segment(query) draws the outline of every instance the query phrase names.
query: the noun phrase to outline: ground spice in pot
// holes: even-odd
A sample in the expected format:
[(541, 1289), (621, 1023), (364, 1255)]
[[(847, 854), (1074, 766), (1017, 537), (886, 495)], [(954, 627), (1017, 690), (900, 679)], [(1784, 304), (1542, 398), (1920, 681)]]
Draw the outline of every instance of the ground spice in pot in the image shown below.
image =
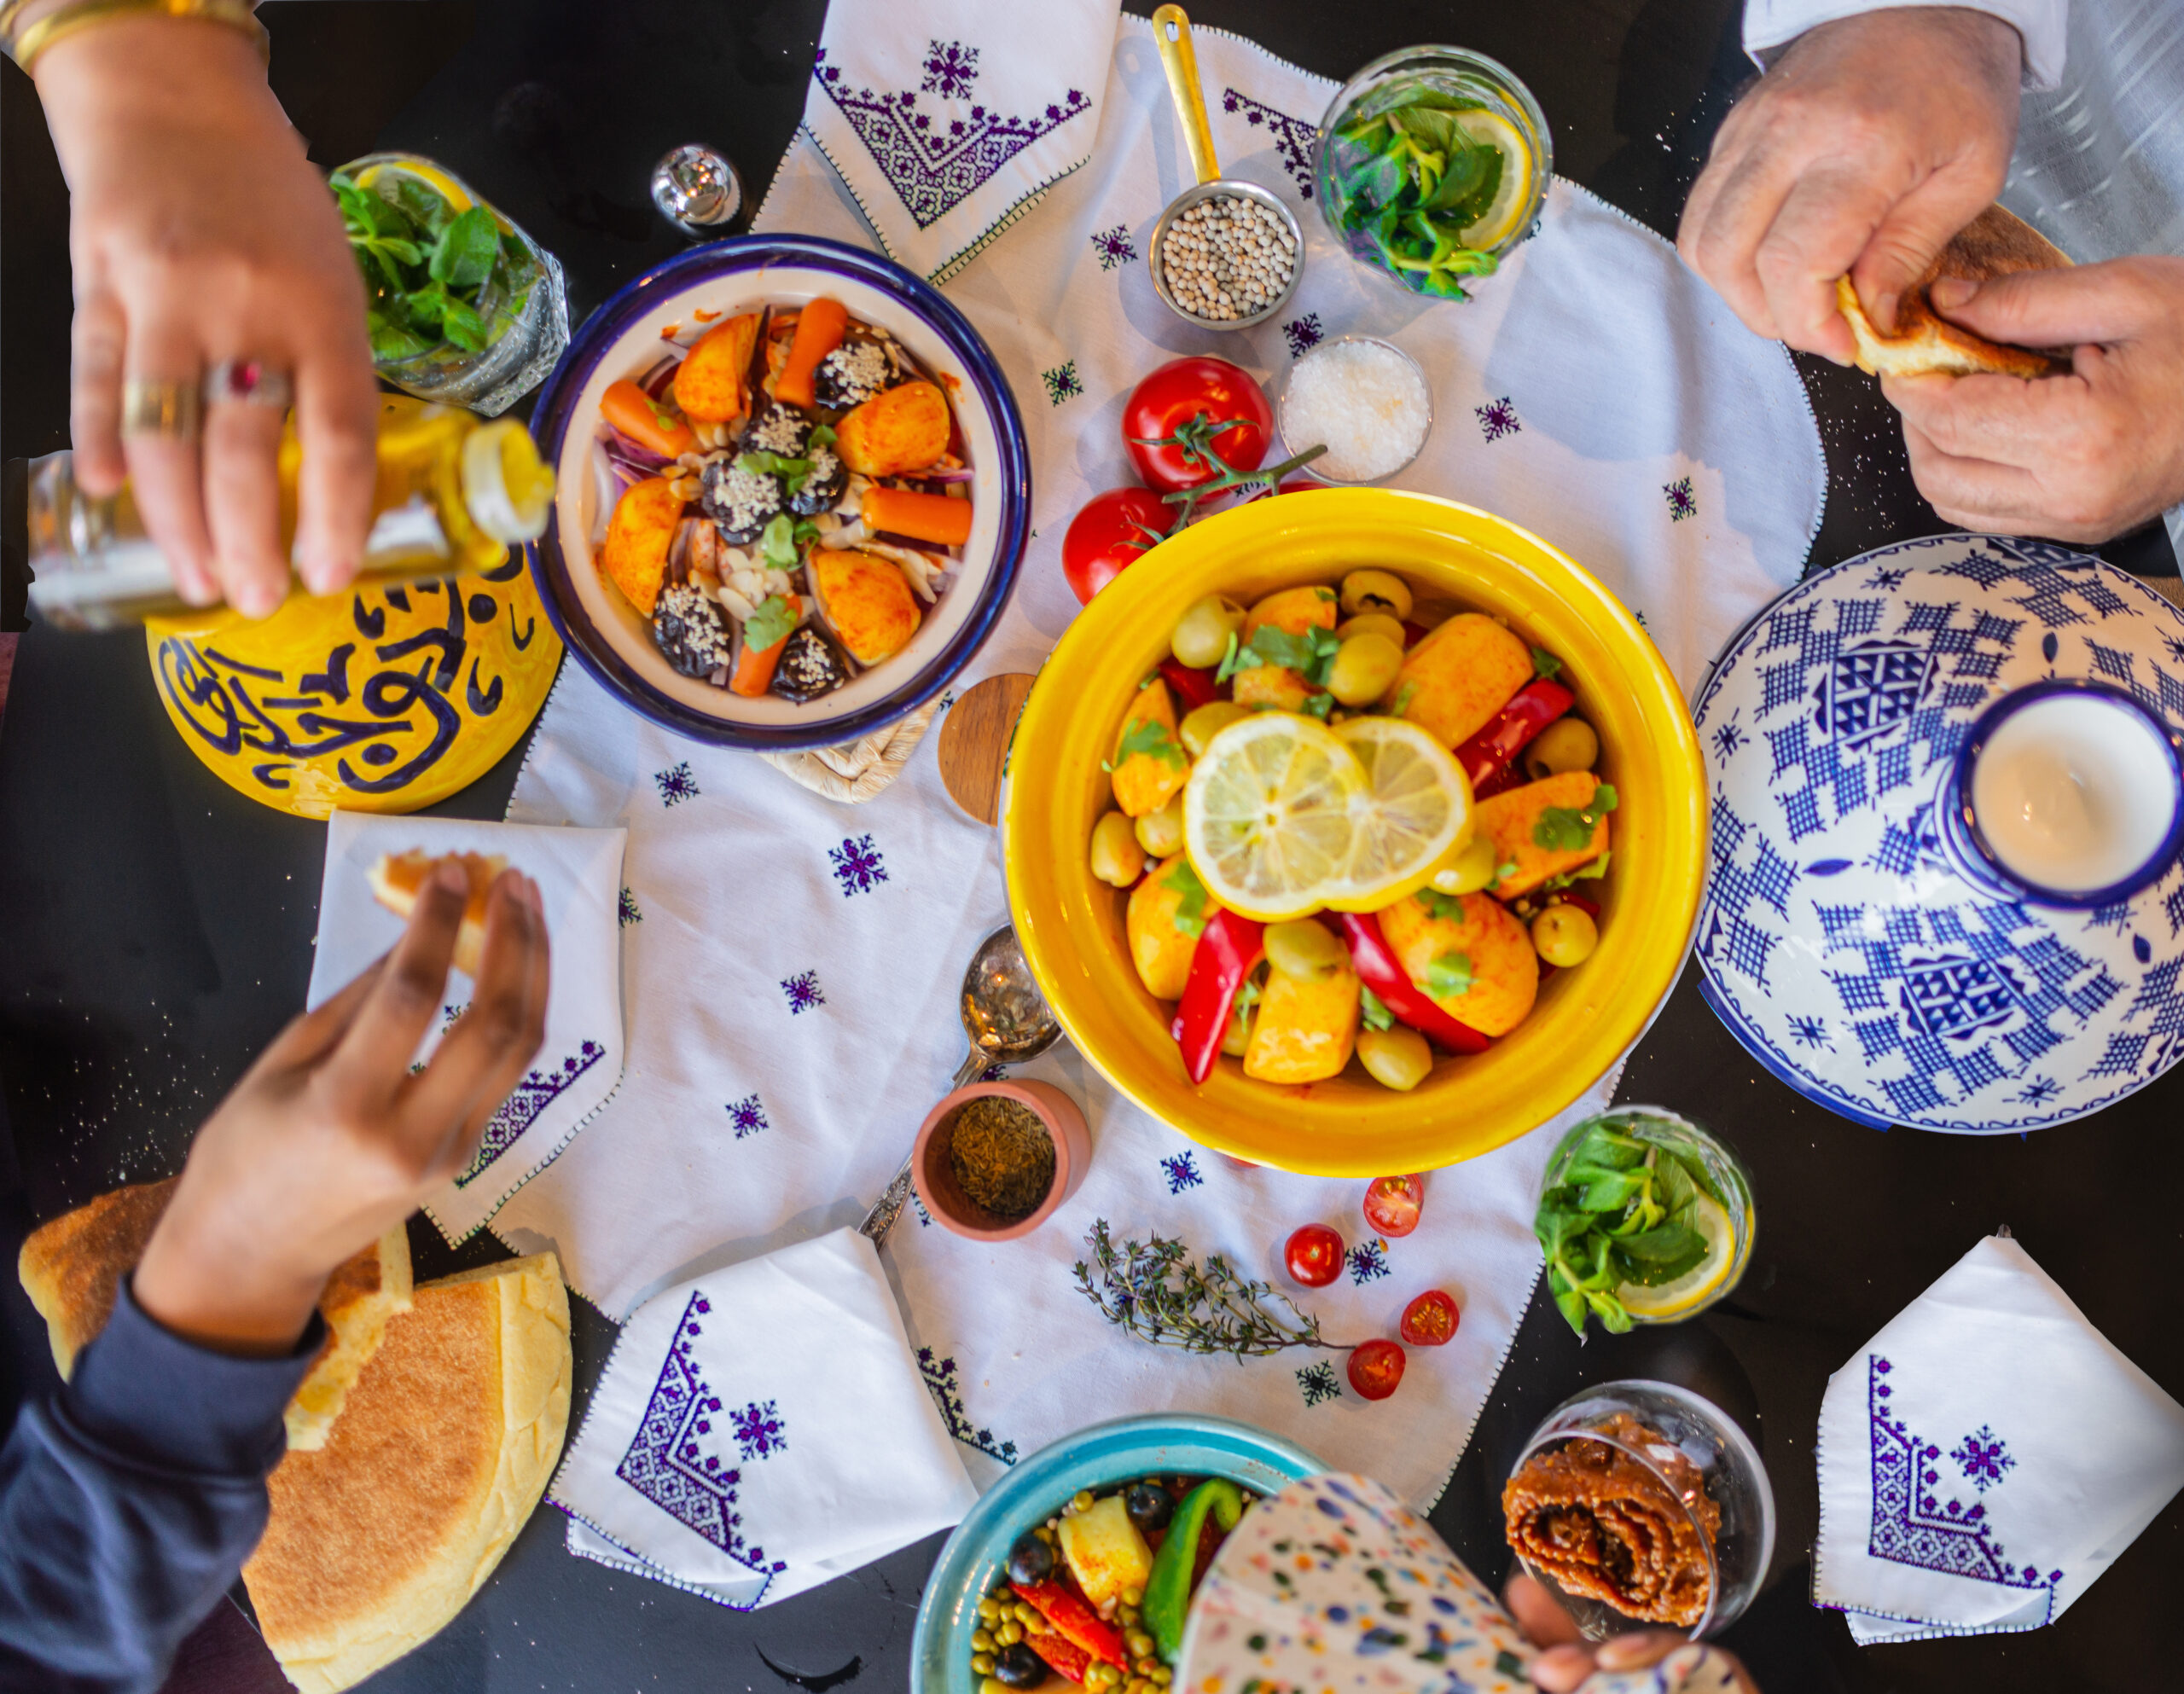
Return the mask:
[(1052, 1140), (1039, 1117), (1027, 1106), (1005, 1097), (988, 1095), (970, 1099), (956, 1115), (950, 1134), (950, 1161), (956, 1180), (970, 1200), (1008, 1222), (1028, 1215), (1043, 1200), (1053, 1182), (1056, 1157)]

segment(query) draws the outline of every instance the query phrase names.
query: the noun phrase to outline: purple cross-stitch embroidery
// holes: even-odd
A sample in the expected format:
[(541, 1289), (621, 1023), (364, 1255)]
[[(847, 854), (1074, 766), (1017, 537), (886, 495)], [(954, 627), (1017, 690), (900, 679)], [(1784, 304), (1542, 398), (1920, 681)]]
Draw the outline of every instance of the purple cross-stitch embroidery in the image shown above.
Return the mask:
[[(857, 134), (921, 229), (930, 226), (983, 186), (1014, 156), (1092, 106), (1082, 90), (1072, 89), (1035, 117), (1005, 117), (980, 104), (971, 107), (967, 118), (951, 118), (943, 131), (919, 106), (919, 92), (887, 93), (850, 87), (840, 67), (828, 63), (823, 47), (816, 55), (814, 78)], [(976, 49), (936, 43), (923, 66), (927, 77), (921, 90), (946, 98), (967, 97), (975, 70)]]
[(642, 914), (631, 891), (627, 885), (620, 887), (618, 910), (619, 925), (624, 927), (642, 921)]
[(1058, 406), (1067, 400), (1082, 395), (1085, 392), (1073, 360), (1042, 372), (1042, 380), (1049, 398), (1050, 405)]
[(1349, 1250), (1348, 1262), (1353, 1285), (1361, 1286), (1371, 1281), (1385, 1278), (1390, 1274), (1390, 1268), (1386, 1262), (1385, 1240), (1376, 1238)]
[[(754, 1401), (729, 1413), (732, 1434), (738, 1444), (741, 1459), (746, 1463), (764, 1459), (786, 1448), (785, 1429), (779, 1417), (775, 1400), (761, 1403)], [(713, 1401), (714, 1409), (717, 1409), (718, 1401)]]
[(697, 797), (700, 792), (694, 780), (689, 763), (686, 760), (669, 769), (655, 773), (653, 779), (659, 791), (664, 806), (671, 807), (691, 798)]
[(921, 1372), (941, 1413), (951, 1437), (1013, 1467), (1018, 1458), (1016, 1444), (1012, 1441), (996, 1442), (992, 1430), (975, 1427), (968, 1416), (959, 1387), (957, 1366), (953, 1357), (937, 1359), (932, 1347), (920, 1348), (917, 1356)]
[(1695, 514), (1697, 510), (1691, 478), (1687, 476), (1662, 486), (1673, 522), (1679, 522)]
[(1005, 1079), (1007, 1072), (1004, 1065), (996, 1062), (985, 1067), (978, 1080), (983, 1082), (996, 1082)]
[(825, 997), (820, 987), (816, 972), (808, 970), (781, 981), (780, 985), (786, 995), (789, 1010), (793, 1016), (825, 1004)]
[(1094, 234), (1090, 240), (1103, 270), (1109, 270), (1137, 260), (1139, 256), (1126, 226), (1119, 224)]
[(722, 1410), (722, 1402), (706, 1383), (694, 1360), (694, 1338), (703, 1331), (695, 1317), (709, 1310), (709, 1303), (694, 1294), (677, 1325), (677, 1334), (629, 1449), (615, 1474), (638, 1493), (740, 1563), (764, 1574), (784, 1570), (785, 1562), (766, 1560), (762, 1548), (745, 1542), (742, 1517), (735, 1510), (741, 1471), (723, 1468), (717, 1455), (706, 1453), (698, 1436), (711, 1434), (711, 1415)]
[(1169, 1192), (1173, 1195), (1202, 1185), (1203, 1178), (1195, 1165), (1194, 1154), (1188, 1151), (1163, 1159), (1160, 1163), (1165, 1175)]
[(845, 838), (839, 847), (828, 850), (845, 898), (869, 891), (889, 879), (880, 852), (874, 847), (872, 835), (867, 834), (858, 838)]
[(1521, 431), (1522, 426), (1515, 411), (1512, 397), (1504, 396), (1473, 409), (1486, 442), (1490, 443)]
[(557, 1069), (530, 1071), (488, 1119), (477, 1152), (468, 1167), (455, 1179), (457, 1187), (465, 1186), (512, 1146), (543, 1112), (604, 1058), (605, 1049), (597, 1041), (583, 1041), (578, 1053), (566, 1057)]
[(2002, 1481), (2004, 1472), (2015, 1467), (2015, 1459), (2007, 1453), (2006, 1443), (1984, 1424), (1978, 1430), (1964, 1437), (1951, 1454), (1966, 1477), (1980, 1494)]
[(1309, 1408), (1327, 1400), (1341, 1397), (1341, 1390), (1331, 1365), (1324, 1360), (1297, 1370), (1295, 1373), (1305, 1404)]
[(758, 1095), (753, 1094), (726, 1106), (735, 1138), (741, 1139), (767, 1130), (770, 1127)]
[(977, 72), (979, 49), (955, 42), (929, 41), (929, 49), (922, 67), (926, 74), (921, 90), (952, 99), (968, 98)]
[(1318, 313), (1310, 312), (1283, 323), (1282, 328), (1292, 360), (1299, 357), (1322, 341), (1324, 333)]
[(1287, 116), (1230, 88), (1223, 88), (1223, 111), (1243, 116), (1250, 125), (1268, 128), (1283, 166), (1296, 183), (1303, 197), (1310, 200), (1314, 194), (1312, 161), (1319, 131), (1314, 124)]
[(1985, 1521), (1986, 1507), (1979, 1503), (1968, 1507), (1955, 1499), (1943, 1503), (1933, 1490), (1941, 1476), (1934, 1463), (1942, 1456), (1939, 1447), (1924, 1442), (1889, 1412), (1893, 1389), (1884, 1379), (1894, 1367), (1885, 1358), (1869, 1355), (1869, 1418), (1872, 1453), (1872, 1514), (1868, 1551), (1873, 1556), (1936, 1572), (2024, 1589), (2051, 1588), (2063, 1579), (2059, 1569), (2043, 1576), (2036, 1565), (2012, 1566)]

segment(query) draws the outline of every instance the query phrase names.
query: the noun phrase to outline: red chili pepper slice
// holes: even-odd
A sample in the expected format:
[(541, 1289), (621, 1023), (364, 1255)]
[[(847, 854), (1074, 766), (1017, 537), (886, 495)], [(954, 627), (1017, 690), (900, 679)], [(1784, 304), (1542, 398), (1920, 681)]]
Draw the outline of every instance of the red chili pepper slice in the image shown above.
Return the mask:
[(1476, 1054), (1487, 1051), (1490, 1039), (1447, 1013), (1409, 978), (1384, 937), (1375, 914), (1333, 914), (1349, 945), (1361, 983), (1382, 1001), (1394, 1017), (1457, 1054)]
[(1025, 1642), (1049, 1668), (1069, 1680), (1082, 1685), (1092, 1659), (1090, 1656), (1071, 1642), (1056, 1629), (1037, 1633), (1025, 1633)]
[(1597, 920), (1600, 911), (1599, 903), (1589, 897), (1565, 890), (1554, 895), (1547, 903), (1567, 903), (1584, 912), (1589, 916)]
[(1213, 1070), (1227, 1030), (1235, 996), (1263, 954), (1263, 926), (1224, 908), (1208, 920), (1199, 938), (1184, 990), (1170, 1028), (1193, 1082), (1202, 1083)]
[(1472, 782), (1475, 796), (1483, 796), (1512, 785), (1507, 781), (1490, 785), (1490, 780), (1512, 769), (1517, 753), (1547, 727), (1571, 710), (1575, 694), (1562, 683), (1541, 676), (1518, 691), (1492, 720), (1455, 751), (1456, 760)]
[(1185, 711), (1225, 699), (1227, 691), (1215, 682), (1216, 671), (1211, 668), (1189, 668), (1170, 656), (1158, 660), (1157, 669), (1182, 702)]
[(1061, 1636), (1093, 1658), (1122, 1667), (1130, 1663), (1122, 1631), (1100, 1616), (1088, 1603), (1057, 1582), (1048, 1581), (1028, 1585), (1011, 1583), (1013, 1592), (1035, 1608)]

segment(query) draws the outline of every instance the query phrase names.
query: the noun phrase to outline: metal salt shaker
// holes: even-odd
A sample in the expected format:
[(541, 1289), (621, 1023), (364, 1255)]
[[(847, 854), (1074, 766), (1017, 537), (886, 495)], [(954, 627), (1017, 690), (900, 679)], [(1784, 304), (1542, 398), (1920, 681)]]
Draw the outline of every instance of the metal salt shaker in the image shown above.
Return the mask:
[(716, 235), (738, 214), (743, 204), (743, 188), (734, 165), (722, 153), (699, 142), (675, 148), (660, 160), (652, 175), (652, 198), (662, 214), (687, 232), (704, 239)]

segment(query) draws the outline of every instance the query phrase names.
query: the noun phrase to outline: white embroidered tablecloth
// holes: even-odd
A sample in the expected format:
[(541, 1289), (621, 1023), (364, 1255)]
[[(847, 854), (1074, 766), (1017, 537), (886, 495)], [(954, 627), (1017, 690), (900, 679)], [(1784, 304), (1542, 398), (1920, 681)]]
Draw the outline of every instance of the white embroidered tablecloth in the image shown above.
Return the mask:
[[(1577, 189), (1557, 183), (1537, 236), (1467, 307), (1417, 301), (1334, 250), (1304, 200), (1312, 125), (1333, 88), (1218, 32), (1199, 32), (1198, 55), (1224, 167), (1286, 194), (1309, 231), (1306, 276), (1289, 317), (1227, 336), (1181, 324), (1154, 298), (1142, 258), (1151, 225), (1187, 169), (1147, 24), (1122, 19), (1093, 157), (956, 276), (947, 291), (988, 339), (1023, 404), (1034, 465), (1035, 533), (1009, 612), (961, 680), (1035, 669), (1076, 609), (1057, 557), (1068, 518), (1092, 492), (1130, 480), (1116, 421), (1127, 389), (1154, 364), (1183, 351), (1217, 351), (1276, 383), (1293, 352), (1345, 331), (1388, 335), (1420, 360), (1433, 386), (1438, 427), (1403, 485), (1461, 497), (1530, 525), (1590, 566), (1641, 612), (1687, 688), (1729, 633), (1798, 574), (1820, 514), (1825, 479), (1816, 427), (1786, 354), (1750, 336), (1661, 241)], [(928, 746), (875, 802), (853, 809), (822, 801), (749, 757), (678, 740), (618, 707), (580, 669), (564, 668), (510, 807), (512, 819), (627, 827), (623, 973), (630, 1054), (623, 1088), (604, 1113), (493, 1222), (513, 1245), (556, 1244), (572, 1285), (617, 1318), (659, 1288), (857, 1219), (888, 1179), (961, 1053), (955, 989), (979, 937), (1007, 918), (995, 837), (947, 801)], [(1357, 1210), (1362, 1186), (1236, 1167), (1128, 1105), (1066, 1046), (1028, 1068), (1083, 1102), (1096, 1152), (1085, 1187), (1034, 1237), (1002, 1247), (974, 1246), (907, 1212), (888, 1244), (913, 1345), (977, 1479), (1090, 1420), (1183, 1407), (1265, 1425), (1428, 1506), (1463, 1448), (1526, 1305), (1539, 1257), (1528, 1227), (1553, 1125), (1490, 1156), (1428, 1177), (1425, 1224), (1393, 1243), (1372, 1236)], [(1368, 1406), (1344, 1384), (1340, 1355), (1284, 1355), (1242, 1365), (1151, 1348), (1111, 1330), (1076, 1290), (1071, 1269), (1096, 1217), (1124, 1237), (1160, 1233), (1280, 1284), (1281, 1243), (1301, 1222), (1333, 1223), (1351, 1248), (1342, 1280), (1301, 1299), (1341, 1341), (1393, 1333), (1403, 1302), (1430, 1285), (1455, 1295), (1464, 1318), (1449, 1347), (1415, 1350), (1397, 1395)], [(871, 244), (853, 200), (816, 147), (797, 141), (757, 222)]]

